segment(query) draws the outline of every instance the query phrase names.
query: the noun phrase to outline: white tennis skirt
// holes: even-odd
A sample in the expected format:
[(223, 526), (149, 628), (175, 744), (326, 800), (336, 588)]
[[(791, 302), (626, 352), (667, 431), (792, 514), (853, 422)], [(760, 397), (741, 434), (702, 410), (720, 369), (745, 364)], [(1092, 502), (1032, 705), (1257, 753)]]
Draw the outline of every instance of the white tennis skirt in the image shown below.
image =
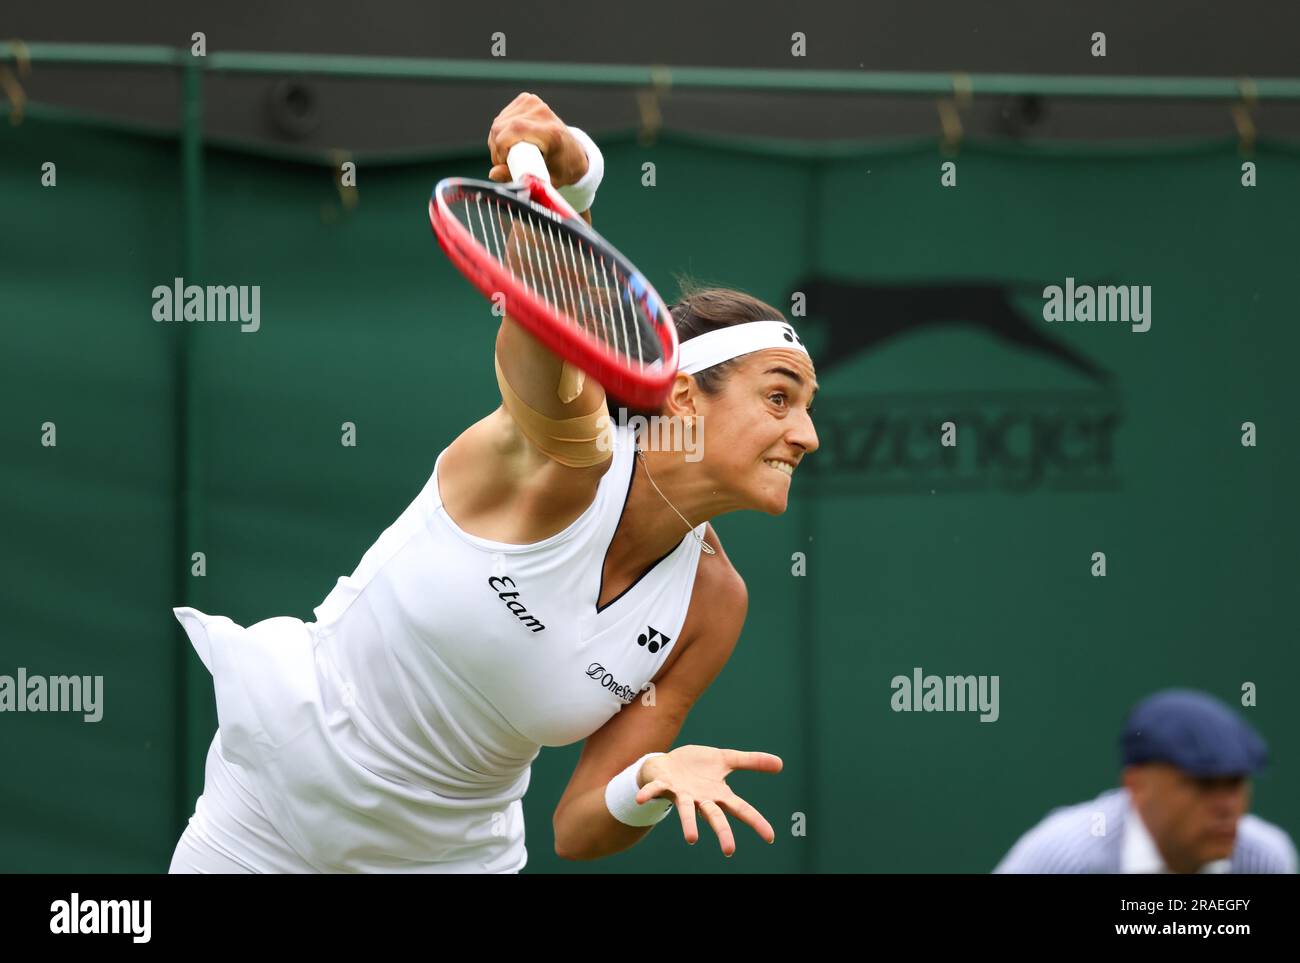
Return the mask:
[(172, 857), (172, 872), (272, 872), (517, 873), (527, 861), (521, 800), (515, 798), (497, 812), (490, 799), (448, 798), (420, 785), (386, 778), (360, 764), (346, 748), (357, 736), (346, 713), (317, 674), (315, 627), (292, 617), (275, 617), (244, 628), (223, 615), (208, 615), (190, 607), (173, 610), (214, 681), (219, 727), (207, 754), (204, 791)]
[(219, 729), (209, 747), (206, 760), (204, 789), (173, 854), (169, 872), (215, 874), (265, 873), (270, 874), (313, 873), (318, 871), (298, 854), (269, 821), (247, 774), (222, 756)]

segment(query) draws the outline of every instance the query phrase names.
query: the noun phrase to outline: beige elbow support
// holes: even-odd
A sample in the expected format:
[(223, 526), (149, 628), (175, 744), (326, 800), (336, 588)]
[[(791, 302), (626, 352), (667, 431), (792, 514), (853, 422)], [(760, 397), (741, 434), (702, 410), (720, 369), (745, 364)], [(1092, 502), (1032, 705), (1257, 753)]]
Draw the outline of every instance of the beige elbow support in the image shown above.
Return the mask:
[[(525, 436), (545, 454), (553, 460), (568, 467), (583, 468), (601, 464), (613, 455), (613, 431), (608, 412), (603, 404), (591, 413), (567, 419), (553, 419), (542, 414), (527, 404), (511, 387), (506, 379), (497, 355), (494, 350), (494, 362), (497, 379), (505, 407)], [(563, 372), (560, 389), (565, 388)]]

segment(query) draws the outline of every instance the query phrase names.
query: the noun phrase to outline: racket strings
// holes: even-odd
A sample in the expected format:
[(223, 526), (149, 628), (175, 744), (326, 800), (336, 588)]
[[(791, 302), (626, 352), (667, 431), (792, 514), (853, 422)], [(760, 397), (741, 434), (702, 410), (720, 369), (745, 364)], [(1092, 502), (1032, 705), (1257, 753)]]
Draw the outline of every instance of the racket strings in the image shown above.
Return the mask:
[(580, 328), (587, 337), (603, 343), (611, 350), (643, 367), (661, 358), (660, 345), (651, 321), (627, 271), (618, 262), (574, 232), (558, 228), (554, 220), (522, 204), (513, 204), (496, 194), (467, 191), (461, 195), (462, 205), (450, 205), (474, 241), (496, 260), (517, 282)]

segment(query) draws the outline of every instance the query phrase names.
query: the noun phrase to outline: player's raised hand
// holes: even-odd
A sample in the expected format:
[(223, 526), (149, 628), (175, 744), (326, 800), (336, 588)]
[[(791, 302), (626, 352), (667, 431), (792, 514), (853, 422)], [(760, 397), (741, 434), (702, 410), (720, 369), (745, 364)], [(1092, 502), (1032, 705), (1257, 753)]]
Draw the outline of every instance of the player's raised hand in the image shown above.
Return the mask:
[(735, 840), (723, 811), (729, 812), (747, 823), (768, 843), (774, 843), (775, 832), (769, 823), (754, 807), (730, 790), (725, 781), (727, 774), (740, 769), (774, 773), (781, 771), (784, 762), (777, 756), (766, 752), (736, 750), (694, 745), (687, 745), (645, 760), (638, 777), (643, 784), (636, 797), (638, 805), (657, 797), (671, 798), (677, 808), (686, 841), (693, 845), (699, 838), (695, 811), (698, 806), (717, 836), (724, 854), (729, 857), (735, 850)]
[(510, 147), (521, 141), (531, 142), (539, 148), (545, 158), (553, 185), (557, 187), (575, 183), (586, 173), (588, 162), (584, 148), (547, 104), (534, 94), (523, 91), (493, 120), (488, 137), (488, 145), (493, 166), (489, 173), (490, 180), (507, 183), (512, 179), (505, 161)]

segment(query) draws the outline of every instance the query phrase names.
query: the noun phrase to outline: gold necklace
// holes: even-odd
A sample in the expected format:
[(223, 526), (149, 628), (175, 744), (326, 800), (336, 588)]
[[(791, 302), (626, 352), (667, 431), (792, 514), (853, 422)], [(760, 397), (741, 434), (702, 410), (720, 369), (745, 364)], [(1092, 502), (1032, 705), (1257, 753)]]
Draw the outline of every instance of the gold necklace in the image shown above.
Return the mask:
[(688, 521), (667, 498), (658, 487), (650, 473), (641, 449), (637, 447), (636, 452), (640, 457), (648, 478), (655, 489), (669, 506), (687, 526), (688, 530), (696, 538), (705, 554), (716, 555), (716, 551), (696, 533)]

